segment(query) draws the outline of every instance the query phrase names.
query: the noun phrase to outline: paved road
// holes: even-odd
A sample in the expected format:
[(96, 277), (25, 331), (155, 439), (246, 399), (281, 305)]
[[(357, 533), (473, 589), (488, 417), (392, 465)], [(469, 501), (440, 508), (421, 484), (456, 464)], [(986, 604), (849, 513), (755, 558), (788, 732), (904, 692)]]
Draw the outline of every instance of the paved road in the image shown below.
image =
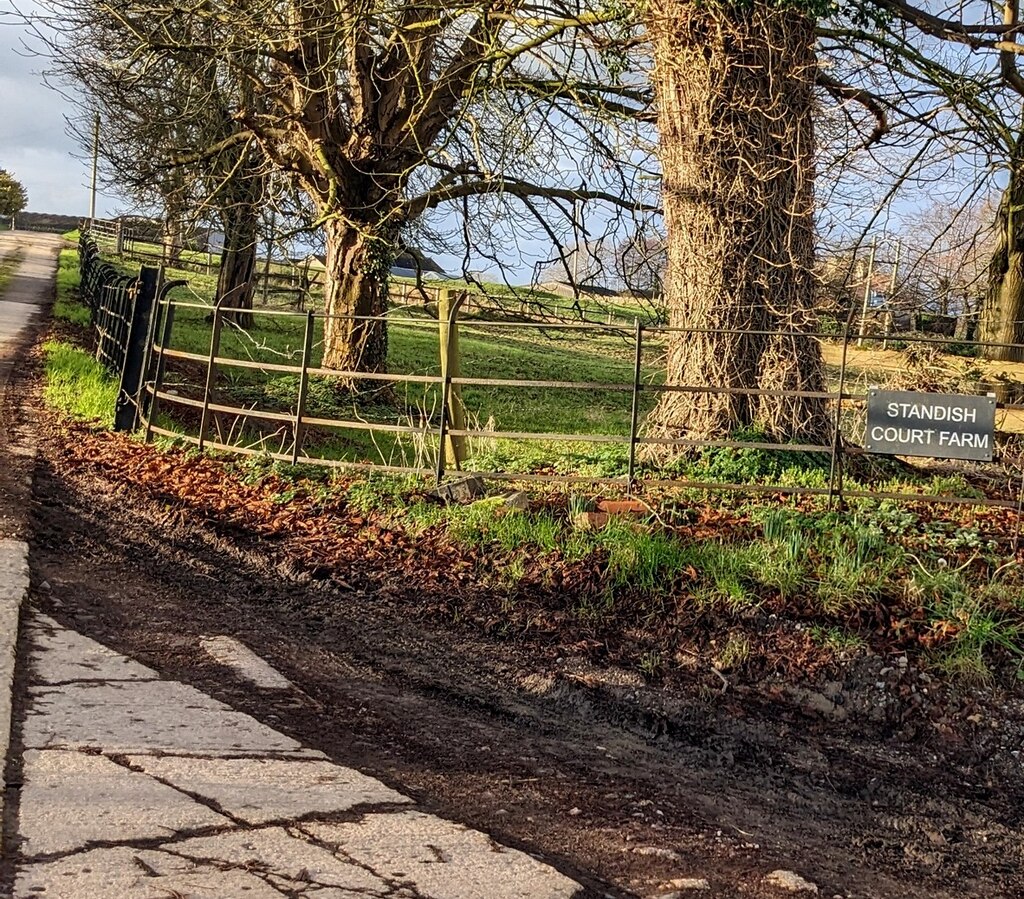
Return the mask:
[[(500, 845), (487, 835), (424, 812), (407, 796), (357, 771), (332, 763), (326, 756), (187, 685), (160, 677), (156, 672), (24, 607), (17, 672), (25, 692), (5, 771), (4, 861), (0, 868), (0, 895), (7, 887), (16, 899), (217, 899), (393, 897), (412, 899), (568, 899), (580, 892), (577, 883), (526, 853)], [(41, 300), (50, 294), (55, 243), (32, 238), (21, 270), (0, 306), (0, 346), (8, 357), (6, 372), (18, 359), (11, 356)], [(0, 541), (0, 708), (7, 702), (18, 606), (27, 586), (24, 541)], [(255, 691), (293, 688), (247, 648), (227, 638), (210, 635), (207, 651), (251, 680)], [(73, 608), (75, 596), (53, 596), (58, 603)], [(13, 450), (5, 441), (0, 448), (5, 458)]]
[[(4, 768), (11, 723), (11, 695), (19, 610), (28, 588), (28, 548), (24, 539), (26, 514), (30, 485), (27, 480), (32, 450), (21, 441), (12, 439), (4, 399), (11, 374), (31, 334), (32, 326), (52, 296), (57, 253), (64, 240), (54, 235), (0, 231), (0, 260), (21, 259), (20, 264), (0, 296), (0, 774)], [(4, 818), (5, 790), (0, 795), (0, 822)]]
[[(408, 797), (354, 770), (334, 764), (321, 754), (185, 684), (162, 679), (156, 672), (36, 613), (24, 623), (29, 639), (30, 700), (20, 734), (22, 761), (14, 898), (106, 899), (316, 897), (429, 897), (459, 899), (569, 899), (579, 888), (571, 880), (526, 854), (497, 844), (487, 835), (422, 812)], [(226, 654), (223, 639), (214, 644), (225, 660), (246, 664), (244, 646)], [(274, 684), (268, 672), (254, 671), (256, 679)]]

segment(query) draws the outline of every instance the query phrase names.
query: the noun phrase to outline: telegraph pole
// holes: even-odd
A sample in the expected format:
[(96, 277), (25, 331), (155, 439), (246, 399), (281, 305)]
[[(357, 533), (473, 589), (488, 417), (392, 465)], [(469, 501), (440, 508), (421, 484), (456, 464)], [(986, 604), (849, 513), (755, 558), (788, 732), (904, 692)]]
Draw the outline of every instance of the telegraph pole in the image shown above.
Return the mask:
[(94, 222), (96, 217), (97, 182), (100, 130), (100, 115), (97, 110), (94, 120), (91, 183), (90, 211), (89, 215), (90, 223)]

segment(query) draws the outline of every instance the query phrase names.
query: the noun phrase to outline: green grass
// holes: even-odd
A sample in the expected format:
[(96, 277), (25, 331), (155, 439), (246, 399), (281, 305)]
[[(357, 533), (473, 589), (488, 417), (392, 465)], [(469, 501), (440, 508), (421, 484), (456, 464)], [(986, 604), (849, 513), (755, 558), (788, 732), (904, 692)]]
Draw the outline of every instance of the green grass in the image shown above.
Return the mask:
[(56, 282), (57, 290), (53, 313), (55, 318), (82, 326), (87, 326), (90, 322), (90, 309), (78, 298), (78, 289), (80, 285), (79, 258), (77, 250), (62, 249), (59, 255)]
[(45, 362), (45, 377), (44, 400), (53, 408), (75, 419), (105, 427), (112, 426), (118, 388), (100, 364), (90, 354), (79, 348), (59, 341), (48, 341), (43, 347)]

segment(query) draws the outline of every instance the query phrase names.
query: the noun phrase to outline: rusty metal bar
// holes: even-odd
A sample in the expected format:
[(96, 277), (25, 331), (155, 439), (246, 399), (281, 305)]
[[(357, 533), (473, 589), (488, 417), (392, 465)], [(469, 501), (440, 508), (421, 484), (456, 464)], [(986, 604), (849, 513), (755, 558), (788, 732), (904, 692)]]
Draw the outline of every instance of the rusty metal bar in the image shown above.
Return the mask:
[(631, 412), (628, 457), (626, 482), (628, 495), (632, 495), (634, 483), (638, 431), (639, 401), (641, 386), (642, 341), (643, 333), (643, 327), (638, 317), (634, 320), (635, 336), (635, 345), (634, 366), (631, 403)]
[(314, 312), (307, 312), (303, 346), (302, 363), (296, 403), (296, 411), (293, 428), (293, 441), (292, 464), (297, 464), (303, 435), (303, 416), (308, 392), (309, 374), (309, 364), (312, 352), (314, 332)]
[(198, 446), (201, 452), (204, 447), (206, 431), (208, 424), (216, 373), (216, 360), (219, 349), (223, 318), (221, 305), (219, 302), (214, 309), (206, 383), (205, 387), (198, 441)]

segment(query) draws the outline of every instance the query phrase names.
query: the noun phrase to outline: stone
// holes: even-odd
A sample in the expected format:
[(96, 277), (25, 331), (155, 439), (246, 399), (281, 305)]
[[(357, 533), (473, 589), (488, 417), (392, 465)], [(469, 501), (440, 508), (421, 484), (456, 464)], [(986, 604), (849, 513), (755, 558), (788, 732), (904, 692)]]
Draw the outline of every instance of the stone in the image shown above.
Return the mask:
[(50, 750), (40, 751), (30, 750), (25, 753), (18, 829), (23, 840), (21, 852), (28, 856), (73, 852), (84, 848), (90, 843), (153, 839), (203, 827), (230, 826), (229, 819), (194, 801), (188, 796), (141, 773), (135, 772), (103, 756), (72, 751)]
[(704, 878), (686, 877), (688, 878), (678, 878), (670, 881), (668, 885), (675, 890), (684, 891), (705, 891), (710, 890), (710, 885), (708, 880)]
[(665, 848), (648, 846), (634, 848), (633, 853), (640, 855), (658, 857), (673, 861), (682, 861), (682, 857), (674, 850)]
[(442, 484), (437, 487), (436, 496), (448, 503), (468, 504), (486, 495), (486, 487), (482, 478), (475, 476), (468, 476)]
[(792, 871), (780, 869), (772, 872), (765, 876), (764, 883), (791, 892), (807, 892), (813, 894), (818, 894), (818, 886)]
[(505, 497), (503, 505), (507, 508), (513, 511), (524, 512), (528, 511), (530, 506), (530, 498), (528, 494), (522, 491), (517, 491)]

